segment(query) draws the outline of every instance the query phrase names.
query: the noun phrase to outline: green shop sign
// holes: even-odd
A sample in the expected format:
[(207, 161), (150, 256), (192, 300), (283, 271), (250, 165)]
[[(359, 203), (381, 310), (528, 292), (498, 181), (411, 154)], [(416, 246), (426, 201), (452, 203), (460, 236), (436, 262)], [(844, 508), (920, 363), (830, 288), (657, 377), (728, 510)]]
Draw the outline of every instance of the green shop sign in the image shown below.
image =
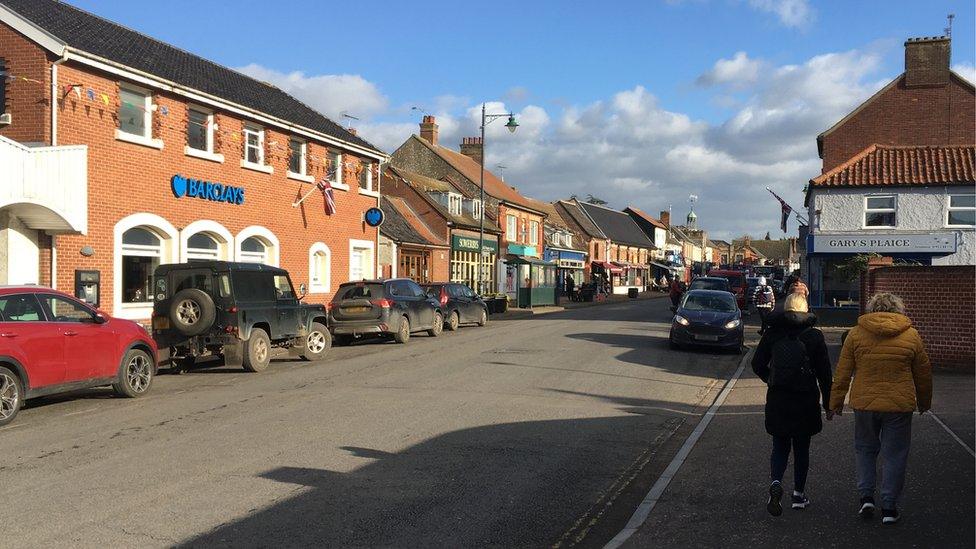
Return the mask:
[[(479, 239), (475, 237), (452, 235), (452, 249), (460, 251), (469, 251), (478, 252)], [(496, 240), (490, 240), (486, 238), (484, 241), (484, 250), (497, 254), (498, 250), (498, 244)]]

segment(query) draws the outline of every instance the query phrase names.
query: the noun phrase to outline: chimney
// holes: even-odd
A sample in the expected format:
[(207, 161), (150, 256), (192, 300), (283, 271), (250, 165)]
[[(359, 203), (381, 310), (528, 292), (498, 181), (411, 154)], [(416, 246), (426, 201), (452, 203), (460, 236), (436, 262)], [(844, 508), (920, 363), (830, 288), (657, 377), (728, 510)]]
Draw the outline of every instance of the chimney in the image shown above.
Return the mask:
[(432, 115), (425, 115), (420, 125), (420, 137), (428, 141), (432, 145), (438, 145), (438, 126), (435, 121), (435, 117)]
[(483, 163), (483, 142), (481, 137), (467, 137), (462, 139), (460, 147), (460, 153), (471, 158), (480, 165)]
[(746, 234), (743, 238), (743, 243), (745, 247), (747, 247), (751, 246), (751, 236)]
[(351, 134), (355, 136), (357, 135), (357, 131), (356, 128), (352, 127), (349, 127), (345, 129)]
[(948, 84), (950, 71), (950, 39), (944, 36), (938, 37), (910, 38), (905, 43), (905, 87), (941, 87)]
[(670, 227), (670, 212), (666, 211), (661, 211), (660, 214), (660, 220), (666, 227)]

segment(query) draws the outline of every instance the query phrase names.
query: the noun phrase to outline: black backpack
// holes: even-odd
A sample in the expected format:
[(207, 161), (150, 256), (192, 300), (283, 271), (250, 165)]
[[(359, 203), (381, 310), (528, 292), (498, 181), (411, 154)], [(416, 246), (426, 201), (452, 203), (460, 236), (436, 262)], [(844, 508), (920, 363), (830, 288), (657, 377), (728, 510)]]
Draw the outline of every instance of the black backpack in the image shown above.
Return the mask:
[(772, 357), (770, 365), (770, 372), (769, 387), (778, 387), (801, 392), (816, 390), (816, 378), (813, 372), (805, 344), (798, 337), (802, 334), (788, 333), (785, 337), (774, 343), (772, 350)]

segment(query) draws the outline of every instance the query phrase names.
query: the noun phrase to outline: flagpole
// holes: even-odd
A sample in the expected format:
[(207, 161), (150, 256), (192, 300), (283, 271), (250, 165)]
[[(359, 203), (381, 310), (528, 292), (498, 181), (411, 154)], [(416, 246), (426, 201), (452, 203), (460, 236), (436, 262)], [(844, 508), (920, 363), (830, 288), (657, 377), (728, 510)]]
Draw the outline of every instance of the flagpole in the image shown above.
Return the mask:
[(767, 186), (766, 189), (769, 192), (778, 200), (783, 204), (790, 208), (791, 212), (796, 215), (798, 221), (805, 225), (810, 225), (807, 219), (799, 213), (799, 211), (794, 208), (783, 199), (776, 194), (771, 188)]

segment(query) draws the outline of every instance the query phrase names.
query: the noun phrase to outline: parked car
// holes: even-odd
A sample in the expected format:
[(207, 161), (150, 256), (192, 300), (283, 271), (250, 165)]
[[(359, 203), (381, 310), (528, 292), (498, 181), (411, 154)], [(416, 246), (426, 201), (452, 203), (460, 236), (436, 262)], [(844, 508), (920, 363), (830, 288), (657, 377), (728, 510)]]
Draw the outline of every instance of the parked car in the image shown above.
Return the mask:
[(741, 312), (733, 295), (725, 291), (707, 290), (692, 290), (685, 293), (680, 306), (671, 308), (675, 315), (673, 319), (668, 342), (673, 350), (688, 345), (698, 345), (723, 348), (739, 352), (743, 346), (744, 334)]
[(200, 357), (211, 356), (223, 359), (225, 365), (238, 366), (253, 372), (265, 370), (269, 366), (272, 347), (288, 348), (290, 354), (314, 361), (323, 359), (331, 348), (332, 338), (327, 326), (327, 313), (324, 305), (302, 303), (304, 283), (297, 295), (286, 270), (261, 264), (217, 261), (197, 262), (161, 265), (154, 271), (153, 336), (165, 360), (179, 372), (189, 367)]
[(726, 278), (729, 282), (733, 293), (736, 297), (737, 304), (740, 310), (746, 311), (748, 303), (748, 296), (746, 292), (746, 275), (743, 271), (729, 270), (713, 270), (709, 272), (709, 277), (721, 277)]
[(488, 322), (488, 308), (486, 302), (467, 285), (458, 283), (432, 283), (422, 285), (428, 296), (438, 301), (445, 320), (444, 327), (450, 331), (456, 331), (462, 323), (473, 323), (483, 327)]
[(695, 290), (699, 289), (706, 290), (718, 290), (733, 293), (731, 286), (728, 279), (721, 277), (716, 277), (711, 276), (707, 277), (701, 277), (693, 280), (689, 286), (688, 290)]
[(340, 285), (329, 307), (329, 324), (336, 345), (345, 345), (360, 337), (369, 336), (390, 336), (398, 343), (406, 343), (413, 332), (426, 331), (432, 338), (440, 335), (444, 326), (444, 319), (439, 301), (432, 298), (411, 279), (390, 279), (386, 280), (365, 280), (357, 282), (348, 282)]
[(139, 397), (150, 391), (157, 368), (157, 347), (144, 328), (132, 321), (113, 318), (62, 292), (37, 286), (0, 287), (0, 427), (13, 421), (25, 400), (37, 397), (87, 388), (111, 385), (117, 394), (127, 397)]

